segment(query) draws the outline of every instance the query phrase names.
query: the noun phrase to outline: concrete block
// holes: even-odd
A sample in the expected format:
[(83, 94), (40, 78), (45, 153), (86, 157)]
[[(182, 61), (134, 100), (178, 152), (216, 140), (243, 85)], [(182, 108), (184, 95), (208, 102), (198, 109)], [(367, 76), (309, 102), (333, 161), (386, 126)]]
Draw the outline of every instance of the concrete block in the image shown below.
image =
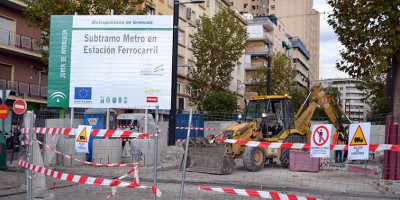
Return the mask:
[(376, 169), (366, 168), (356, 166), (352, 165), (349, 165), (348, 167), (348, 171), (351, 172), (361, 173), (371, 175), (376, 175), (378, 173)]
[[(73, 157), (80, 160), (85, 161), (86, 159), (86, 154), (84, 153), (76, 153), (75, 150), (75, 139), (71, 138), (71, 139), (62, 138), (62, 136), (59, 140), (57, 150), (65, 154)], [(59, 160), (59, 164), (66, 166), (78, 166), (85, 165), (85, 164), (75, 161), (73, 161), (70, 159), (62, 156), (58, 154), (57, 157), (58, 162)]]
[[(154, 165), (154, 139), (134, 139), (136, 140), (131, 140), (132, 145), (137, 147), (143, 154), (140, 161), (143, 166), (147, 166)], [(160, 158), (159, 153), (158, 151), (158, 156), (157, 163), (160, 163)]]
[(118, 163), (122, 161), (122, 145), (121, 140), (113, 139), (94, 139), (93, 142), (92, 154), (92, 158), (93, 162), (94, 162), (105, 164), (114, 163)]
[(318, 172), (319, 170), (320, 159), (318, 158), (312, 158), (310, 157), (310, 153), (308, 152), (299, 151), (291, 150), (290, 153), (289, 159), (290, 161), (289, 170), (292, 171), (312, 172)]

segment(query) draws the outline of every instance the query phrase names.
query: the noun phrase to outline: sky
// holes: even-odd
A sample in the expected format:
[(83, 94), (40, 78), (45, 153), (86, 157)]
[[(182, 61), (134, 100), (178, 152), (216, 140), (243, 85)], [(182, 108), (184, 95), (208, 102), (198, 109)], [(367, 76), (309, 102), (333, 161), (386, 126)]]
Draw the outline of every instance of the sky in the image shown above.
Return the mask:
[(326, 3), (326, 0), (313, 0), (314, 6), (312, 7), (321, 13), (320, 17), (320, 55), (319, 64), (320, 68), (319, 73), (319, 79), (338, 78), (348, 78), (349, 76), (345, 73), (336, 69), (335, 64), (337, 60), (341, 59), (339, 52), (340, 47), (340, 43), (337, 36), (334, 32), (332, 27), (327, 23), (328, 13), (324, 14), (322, 12), (331, 12), (332, 8)]

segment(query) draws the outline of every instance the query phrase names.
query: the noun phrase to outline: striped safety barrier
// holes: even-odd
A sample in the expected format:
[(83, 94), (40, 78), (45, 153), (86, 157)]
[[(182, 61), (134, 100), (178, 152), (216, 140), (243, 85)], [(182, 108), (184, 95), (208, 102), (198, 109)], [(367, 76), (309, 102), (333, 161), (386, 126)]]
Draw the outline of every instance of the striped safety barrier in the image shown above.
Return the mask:
[(107, 179), (85, 176), (77, 175), (64, 173), (53, 170), (41, 166), (33, 165), (35, 164), (30, 164), (25, 161), (21, 159), (17, 161), (20, 166), (21, 166), (36, 172), (61, 180), (82, 184), (97, 185), (113, 187), (118, 187), (131, 188), (151, 190), (153, 194), (159, 197), (163, 194), (162, 193), (159, 189), (154, 186), (145, 186), (138, 184), (140, 183), (132, 182), (124, 182), (118, 179), (110, 180), (112, 179)]
[[(138, 173), (140, 165), (140, 161), (136, 166), (127, 172), (123, 175), (113, 181), (119, 181), (131, 174), (133, 171), (134, 173), (134, 181), (132, 182), (139, 184), (139, 175)], [(111, 191), (112, 191), (110, 195), (107, 196), (107, 198), (109, 198), (114, 197), (117, 191), (117, 187), (115, 186), (111, 186)]]
[(214, 188), (208, 187), (205, 185), (201, 185), (198, 190), (203, 190), (219, 192), (237, 195), (253, 197), (262, 198), (264, 198), (276, 200), (317, 200), (317, 198), (306, 197), (293, 195), (291, 194), (286, 194), (274, 192), (266, 191), (249, 190), (245, 189), (224, 188)]
[[(195, 127), (191, 127), (191, 130), (219, 130), (216, 128), (207, 128)], [(176, 129), (181, 130), (187, 130), (190, 128), (188, 127), (176, 127)]]
[(115, 127), (120, 128), (125, 128), (136, 129), (137, 127), (137, 126), (123, 125), (118, 125)]
[[(90, 136), (104, 137), (117, 138), (139, 138), (152, 136), (156, 136), (158, 134), (140, 133), (124, 130), (120, 130), (98, 129), (92, 129)], [(78, 129), (74, 128), (54, 128), (38, 127), (34, 127), (33, 129), (34, 133), (46, 134), (59, 135), (69, 135), (74, 136), (76, 133)], [(22, 134), (28, 134), (30, 130), (30, 128), (22, 128), (21, 131)]]
[[(89, 162), (77, 159), (73, 157), (58, 151), (54, 148), (36, 139), (34, 141), (44, 146), (50, 150), (64, 157), (81, 163), (86, 164), (93, 166), (111, 167), (119, 167), (130, 166), (134, 166), (138, 164), (136, 163), (118, 163), (104, 164), (92, 162)], [(21, 141), (22, 146), (23, 145), (25, 145), (29, 144), (29, 141), (23, 140), (25, 141)]]
[[(277, 143), (252, 141), (240, 140), (229, 139), (221, 138), (215, 138), (217, 141), (226, 143), (237, 144), (244, 146), (259, 147), (263, 148), (284, 149), (310, 149), (311, 144), (301, 143)], [(380, 151), (387, 150), (391, 151), (400, 152), (400, 145), (384, 144), (370, 144), (369, 146), (369, 150), (372, 151)], [(330, 146), (330, 150), (341, 150), (348, 151), (348, 145), (337, 145), (331, 144)]]

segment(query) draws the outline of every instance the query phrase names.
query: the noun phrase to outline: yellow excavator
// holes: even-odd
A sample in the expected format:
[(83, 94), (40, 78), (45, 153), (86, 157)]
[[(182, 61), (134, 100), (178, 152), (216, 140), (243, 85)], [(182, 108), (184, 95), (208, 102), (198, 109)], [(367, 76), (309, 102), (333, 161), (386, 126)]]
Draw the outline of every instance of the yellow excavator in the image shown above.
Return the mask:
[[(292, 97), (287, 95), (277, 95), (255, 96), (249, 99), (246, 105), (244, 116), (238, 121), (234, 123), (221, 132), (216, 136), (228, 139), (265, 142), (304, 143), (309, 143), (311, 133), (310, 129), (311, 119), (315, 111), (318, 106), (322, 107), (337, 131), (345, 132), (341, 119), (344, 115), (351, 124), (345, 113), (331, 95), (325, 92), (322, 86), (317, 83), (311, 90), (307, 98), (302, 105), (295, 116), (291, 101)], [(243, 146), (238, 144), (218, 143), (209, 143), (209, 139), (205, 138), (192, 138), (189, 142), (187, 165), (187, 171), (191, 171), (216, 174), (230, 174), (234, 169), (234, 159), (238, 158), (242, 158), (246, 170), (251, 171), (260, 171), (267, 162), (273, 163), (273, 158), (279, 158), (281, 165), (285, 166), (289, 166), (289, 153), (290, 149), (273, 149), (247, 146)], [(308, 102), (311, 97), (311, 103)]]

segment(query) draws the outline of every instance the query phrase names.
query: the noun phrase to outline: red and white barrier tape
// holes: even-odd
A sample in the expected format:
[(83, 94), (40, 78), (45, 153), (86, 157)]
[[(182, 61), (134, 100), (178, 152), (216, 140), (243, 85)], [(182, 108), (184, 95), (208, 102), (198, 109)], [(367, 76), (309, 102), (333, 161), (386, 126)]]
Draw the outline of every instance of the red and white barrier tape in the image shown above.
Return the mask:
[(315, 198), (298, 196), (289, 194), (286, 194), (274, 192), (265, 191), (249, 190), (244, 189), (224, 188), (212, 188), (205, 186), (207, 185), (201, 185), (198, 190), (202, 189), (203, 190), (204, 190), (227, 193), (237, 195), (247, 196), (261, 198), (266, 198), (276, 200), (318, 200)]
[(19, 161), (18, 159), (18, 164), (26, 168), (52, 177), (61, 180), (83, 184), (109, 186), (129, 188), (144, 189), (151, 190), (156, 196), (160, 197), (162, 193), (159, 189), (154, 186), (144, 186), (134, 182), (133, 183), (120, 181), (121, 180), (115, 180), (99, 178), (86, 176), (77, 175), (64, 173), (52, 170), (49, 169), (41, 166), (33, 165), (35, 164), (30, 164), (25, 161), (21, 159)]
[[(99, 137), (106, 137), (127, 138), (139, 138), (143, 137), (156, 136), (157, 134), (142, 133), (138, 133), (130, 131), (122, 130), (97, 129), (92, 129), (92, 131), (90, 135), (92, 137), (96, 136)], [(77, 131), (77, 129), (71, 128), (53, 128), (39, 127), (35, 127), (33, 131), (34, 131), (34, 133), (46, 134), (59, 135), (75, 135)], [(22, 128), (21, 131), (22, 134), (28, 134), (30, 130), (30, 128)]]
[(133, 129), (137, 128), (137, 126), (123, 125), (118, 125), (115, 127), (120, 128), (129, 128)]
[[(219, 130), (216, 128), (206, 128), (196, 127), (192, 127), (191, 130)], [(189, 129), (189, 127), (176, 127), (176, 129), (185, 130)]]
[[(138, 173), (140, 165), (140, 161), (135, 167), (131, 169), (123, 175), (116, 179), (114, 179), (115, 182), (119, 181), (124, 178), (131, 174), (134, 170), (134, 177), (133, 182), (137, 184), (139, 184), (139, 177)], [(106, 197), (109, 198), (114, 197), (117, 191), (117, 187), (115, 186), (111, 186), (111, 194)]]
[(186, 141), (186, 139), (176, 139), (176, 142), (181, 142), (182, 143)]
[[(244, 146), (248, 146), (265, 148), (284, 149), (310, 149), (311, 144), (299, 143), (279, 143), (263, 142), (251, 141), (241, 140), (237, 140), (221, 138), (215, 138), (217, 141), (226, 143), (237, 144)], [(369, 146), (369, 150), (372, 151), (378, 151), (387, 150), (391, 151), (400, 152), (400, 145), (384, 144), (370, 144)], [(330, 150), (342, 150), (347, 151), (349, 146), (345, 145), (335, 145), (331, 144), (330, 146)]]
[[(133, 166), (137, 165), (137, 163), (118, 163), (104, 164), (92, 162), (89, 162), (80, 160), (68, 155), (58, 151), (54, 148), (40, 141), (35, 139), (34, 141), (35, 141), (49, 149), (54, 152), (61, 155), (62, 156), (68, 158), (68, 159), (76, 161), (82, 163), (94, 166), (112, 167)], [(23, 145), (25, 145), (29, 144), (29, 142), (25, 140), (26, 141), (21, 141), (22, 146)]]

